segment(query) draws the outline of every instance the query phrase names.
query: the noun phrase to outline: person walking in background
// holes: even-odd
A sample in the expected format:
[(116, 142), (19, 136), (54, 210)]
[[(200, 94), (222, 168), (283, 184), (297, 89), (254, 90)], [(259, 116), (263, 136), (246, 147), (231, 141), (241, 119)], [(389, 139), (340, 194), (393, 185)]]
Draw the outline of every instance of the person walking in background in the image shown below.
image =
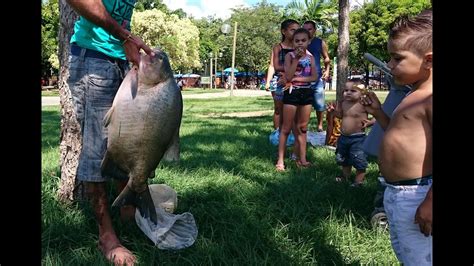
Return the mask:
[[(135, 265), (136, 259), (132, 252), (121, 244), (114, 230), (110, 214), (105, 183), (108, 179), (101, 175), (101, 163), (106, 147), (106, 139), (107, 133), (102, 121), (110, 107), (121, 83), (129, 69), (129, 62), (139, 67), (140, 55), (140, 50), (144, 50), (149, 55), (154, 55), (151, 49), (138, 37), (130, 33), (130, 24), (134, 1), (113, 0), (67, 0), (68, 4), (81, 16), (75, 24), (74, 31), (70, 41), (71, 45), (69, 60), (69, 77), (68, 82), (78, 121), (81, 127), (82, 141), (82, 147), (77, 170), (77, 179), (84, 184), (85, 191), (94, 211), (99, 231), (99, 240), (98, 247), (105, 257), (115, 265)], [(135, 208), (131, 205), (122, 207), (120, 211), (122, 218), (134, 218)], [(127, 180), (119, 180), (117, 185), (119, 192), (125, 187)]]
[[(317, 131), (319, 132), (323, 131), (323, 116), (326, 109), (325, 101), (324, 86), (324, 82), (329, 82), (330, 70), (330, 63), (331, 61), (328, 52), (328, 47), (324, 40), (315, 36), (316, 30), (316, 23), (310, 20), (303, 23), (303, 27), (309, 31), (311, 40), (308, 49), (310, 53), (315, 57), (316, 68), (318, 72), (318, 80), (312, 83), (312, 87), (314, 91), (313, 99), (314, 97), (313, 106), (316, 112), (317, 124)], [(324, 67), (324, 72), (322, 71), (321, 64), (321, 58), (323, 59)]]

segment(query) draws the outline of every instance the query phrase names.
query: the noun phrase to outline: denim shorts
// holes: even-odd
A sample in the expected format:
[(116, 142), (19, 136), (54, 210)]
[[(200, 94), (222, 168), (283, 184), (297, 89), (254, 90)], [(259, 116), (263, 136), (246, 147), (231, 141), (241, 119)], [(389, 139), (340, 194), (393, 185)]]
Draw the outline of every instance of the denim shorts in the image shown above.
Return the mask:
[(418, 185), (396, 186), (383, 182), (382, 183), (386, 186), (383, 203), (389, 224), (389, 229), (392, 247), (399, 261), (408, 266), (413, 265), (432, 265), (432, 236), (425, 237), (420, 231), (419, 225), (414, 223), (416, 211), (418, 207), (425, 198), (431, 186), (431, 179), (427, 185)]
[(96, 182), (104, 182), (108, 178), (102, 177), (100, 166), (107, 147), (107, 131), (103, 124), (103, 118), (111, 106), (114, 98), (122, 81), (129, 69), (128, 63), (123, 60), (113, 62), (109, 60), (89, 57), (85, 57), (83, 52), (80, 56), (72, 55), (69, 56), (69, 75), (68, 84), (71, 92), (72, 100), (81, 129), (82, 141), (82, 150), (79, 159), (79, 164), (77, 170), (77, 177), (79, 181)]
[(284, 90), (283, 91), (284, 87), (285, 86), (276, 85), (273, 96), (273, 99), (276, 101), (281, 101), (283, 100)]
[(312, 84), (312, 88), (314, 92), (313, 96), (313, 100), (312, 105), (316, 111), (325, 111), (326, 109), (325, 103), (324, 84), (323, 80), (320, 78), (317, 82), (317, 83)]
[(345, 166), (352, 166), (358, 170), (364, 170), (368, 167), (367, 157), (362, 149), (362, 145), (366, 137), (366, 134), (357, 134), (348, 136), (342, 135), (338, 138), (336, 150), (336, 161), (338, 165)]

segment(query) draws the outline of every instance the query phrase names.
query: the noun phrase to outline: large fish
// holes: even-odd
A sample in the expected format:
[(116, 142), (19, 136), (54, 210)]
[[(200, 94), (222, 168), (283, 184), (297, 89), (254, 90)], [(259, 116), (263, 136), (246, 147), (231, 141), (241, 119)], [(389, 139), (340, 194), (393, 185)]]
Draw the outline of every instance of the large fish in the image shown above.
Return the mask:
[(165, 155), (165, 160), (172, 161), (179, 161), (179, 131), (182, 115), (182, 95), (174, 79), (167, 55), (158, 48), (154, 49), (155, 56), (142, 55), (138, 69), (134, 67), (130, 70), (124, 79), (114, 99), (112, 106), (104, 118), (104, 124), (108, 130), (107, 150), (101, 165), (102, 175), (106, 176), (125, 177), (129, 178), (127, 185), (115, 200), (112, 206), (119, 206), (131, 204), (136, 206), (144, 218), (150, 217), (153, 222), (157, 224), (157, 216), (152, 198), (148, 188), (147, 179), (154, 176), (155, 170), (161, 160)]

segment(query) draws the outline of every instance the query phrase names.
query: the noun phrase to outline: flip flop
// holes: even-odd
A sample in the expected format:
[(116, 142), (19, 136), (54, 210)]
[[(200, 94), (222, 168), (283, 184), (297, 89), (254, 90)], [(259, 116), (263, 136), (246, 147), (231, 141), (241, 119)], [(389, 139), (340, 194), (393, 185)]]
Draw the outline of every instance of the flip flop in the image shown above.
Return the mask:
[(312, 166), (312, 163), (311, 162), (301, 163), (301, 161), (299, 160), (297, 160), (295, 161), (298, 168), (308, 168)]
[(285, 167), (284, 164), (276, 164), (275, 166), (275, 170), (278, 172), (283, 172), (285, 171)]
[(353, 183), (349, 186), (357, 188), (359, 187), (363, 187), (364, 184), (362, 183), (364, 182), (360, 182), (358, 183), (355, 182)]
[(335, 180), (337, 182), (344, 182), (347, 180), (343, 177), (336, 177)]

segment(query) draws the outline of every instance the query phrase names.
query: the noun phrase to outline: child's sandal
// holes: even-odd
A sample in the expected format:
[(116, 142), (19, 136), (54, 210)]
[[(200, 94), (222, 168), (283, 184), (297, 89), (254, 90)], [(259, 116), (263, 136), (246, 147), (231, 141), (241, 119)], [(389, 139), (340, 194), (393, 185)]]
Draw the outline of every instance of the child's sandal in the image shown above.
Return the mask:
[(285, 167), (284, 164), (276, 164), (275, 166), (275, 170), (278, 172), (283, 172), (285, 171)]
[(308, 168), (312, 166), (311, 162), (302, 163), (300, 160), (297, 160), (296, 163), (297, 167), (300, 168)]

